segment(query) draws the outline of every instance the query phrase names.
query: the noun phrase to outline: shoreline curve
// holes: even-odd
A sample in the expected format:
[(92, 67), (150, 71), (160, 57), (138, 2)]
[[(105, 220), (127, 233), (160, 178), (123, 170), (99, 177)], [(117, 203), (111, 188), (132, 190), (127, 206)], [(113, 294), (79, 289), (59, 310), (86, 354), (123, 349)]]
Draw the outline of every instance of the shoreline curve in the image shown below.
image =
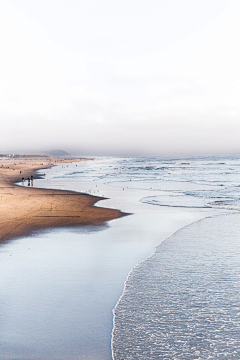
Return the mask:
[(33, 180), (42, 176), (36, 173), (37, 170), (46, 169), (63, 162), (67, 163), (81, 161), (92, 160), (94, 159), (76, 158), (63, 158), (59, 159), (52, 156), (40, 155), (19, 155), (15, 157), (0, 157), (0, 215), (1, 219), (0, 228), (0, 244), (7, 240), (23, 236), (27, 236), (38, 230), (44, 230), (57, 227), (69, 227), (85, 225), (99, 225), (111, 220), (119, 218), (127, 215), (119, 210), (96, 207), (93, 205), (104, 198), (74, 191), (48, 189), (36, 188), (32, 186), (20, 186), (15, 184), (33, 176)]

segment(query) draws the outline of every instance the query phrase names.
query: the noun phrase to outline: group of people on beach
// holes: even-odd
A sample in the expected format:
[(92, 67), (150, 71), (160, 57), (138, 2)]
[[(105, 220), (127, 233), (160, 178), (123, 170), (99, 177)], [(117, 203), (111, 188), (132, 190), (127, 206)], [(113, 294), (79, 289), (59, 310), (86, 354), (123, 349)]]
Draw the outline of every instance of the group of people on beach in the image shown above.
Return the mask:
[[(33, 186), (33, 176), (30, 177), (32, 178), (27, 178), (28, 184), (29, 187), (30, 185)], [(23, 186), (25, 182), (25, 178), (23, 177), (22, 177), (22, 182)]]

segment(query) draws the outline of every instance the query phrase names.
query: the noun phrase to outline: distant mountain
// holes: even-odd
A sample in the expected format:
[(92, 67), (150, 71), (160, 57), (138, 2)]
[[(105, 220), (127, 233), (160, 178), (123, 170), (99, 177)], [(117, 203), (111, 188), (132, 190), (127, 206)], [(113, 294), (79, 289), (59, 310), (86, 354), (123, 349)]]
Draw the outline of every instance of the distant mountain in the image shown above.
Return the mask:
[(66, 156), (70, 156), (71, 154), (63, 150), (51, 150), (49, 151), (45, 151), (44, 154), (55, 156), (60, 157)]

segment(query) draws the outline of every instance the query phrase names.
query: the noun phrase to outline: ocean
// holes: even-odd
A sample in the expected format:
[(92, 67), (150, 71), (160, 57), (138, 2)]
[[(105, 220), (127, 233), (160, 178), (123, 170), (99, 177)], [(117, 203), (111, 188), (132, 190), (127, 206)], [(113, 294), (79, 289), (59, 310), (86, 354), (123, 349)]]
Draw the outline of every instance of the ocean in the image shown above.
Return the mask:
[(96, 206), (117, 208), (130, 214), (101, 226), (89, 226), (66, 228), (37, 232), (31, 236), (13, 240), (0, 246), (0, 270), (1, 274), (0, 341), (1, 359), (40, 360), (44, 359), (69, 360), (186, 359), (240, 359), (240, 282), (240, 234), (239, 230), (240, 188), (240, 156), (205, 156), (201, 157), (97, 157), (93, 160), (56, 166), (39, 172), (43, 178), (33, 182), (36, 187), (74, 190), (104, 197)]

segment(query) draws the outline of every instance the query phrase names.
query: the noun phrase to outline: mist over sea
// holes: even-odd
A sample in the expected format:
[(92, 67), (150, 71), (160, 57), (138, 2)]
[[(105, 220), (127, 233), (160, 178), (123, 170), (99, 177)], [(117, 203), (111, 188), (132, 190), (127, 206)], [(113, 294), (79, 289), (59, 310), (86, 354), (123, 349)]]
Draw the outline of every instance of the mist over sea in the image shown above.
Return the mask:
[[(101, 157), (79, 163), (59, 165), (45, 171), (42, 179), (34, 181), (34, 186), (74, 190), (109, 198), (96, 205), (116, 208), (132, 214), (99, 227), (86, 227), (75, 229), (58, 229), (13, 241), (0, 247), (1, 268), (2, 304), (1, 315), (4, 320), (0, 326), (2, 359), (59, 359), (103, 359), (107, 360), (148, 359), (240, 359), (240, 353), (240, 285), (239, 281), (240, 275), (240, 156), (206, 156), (202, 157), (147, 157), (135, 158)], [(14, 277), (17, 263), (18, 271)]]

